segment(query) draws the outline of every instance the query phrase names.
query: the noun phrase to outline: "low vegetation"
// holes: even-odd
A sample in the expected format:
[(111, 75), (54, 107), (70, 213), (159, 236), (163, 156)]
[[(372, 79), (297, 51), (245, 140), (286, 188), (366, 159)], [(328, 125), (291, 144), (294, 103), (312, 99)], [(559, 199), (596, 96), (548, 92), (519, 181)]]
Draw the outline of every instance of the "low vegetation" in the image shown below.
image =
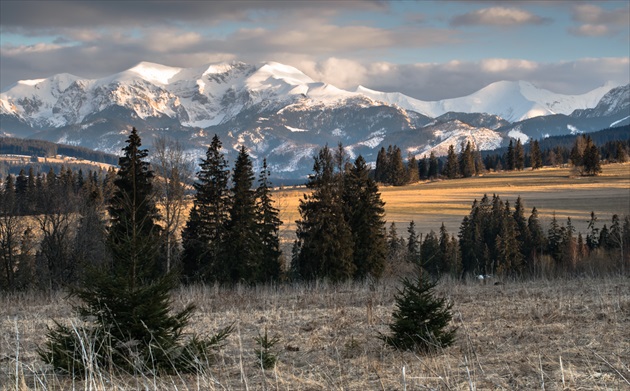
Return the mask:
[[(43, 330), (54, 318), (66, 324), (76, 320), (64, 293), (13, 293), (0, 296), (0, 390), (64, 390), (68, 389), (119, 390), (205, 389), (210, 390), (323, 390), (403, 390), (442, 389), (464, 390), (477, 389), (560, 389), (621, 390), (630, 388), (630, 347), (627, 336), (630, 319), (630, 280), (620, 277), (596, 278), (585, 277), (574, 279), (515, 281), (466, 281), (441, 280), (435, 292), (452, 302), (453, 326), (458, 327), (457, 338), (452, 346), (441, 350), (437, 355), (419, 355), (413, 352), (401, 352), (385, 346), (376, 336), (387, 331), (395, 305), (394, 295), (400, 284), (396, 279), (385, 279), (378, 283), (307, 284), (249, 287), (190, 286), (173, 291), (175, 312), (194, 302), (197, 308), (186, 331), (202, 334), (234, 324), (234, 331), (217, 355), (214, 366), (204, 366), (198, 374), (156, 377), (149, 374), (131, 374), (96, 369), (82, 378), (73, 380), (66, 376), (54, 373), (38, 359), (35, 348), (44, 342)], [(281, 340), (275, 346), (277, 361), (275, 368), (263, 371), (256, 351), (261, 345), (255, 340), (266, 328), (269, 336), (278, 336)]]

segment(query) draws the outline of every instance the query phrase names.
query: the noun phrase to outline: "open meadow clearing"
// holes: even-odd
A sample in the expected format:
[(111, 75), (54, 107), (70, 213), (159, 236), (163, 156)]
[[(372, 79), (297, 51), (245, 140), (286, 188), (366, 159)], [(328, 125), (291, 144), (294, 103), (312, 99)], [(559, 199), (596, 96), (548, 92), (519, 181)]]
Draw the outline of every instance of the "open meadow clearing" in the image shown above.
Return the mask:
[[(207, 336), (232, 323), (235, 328), (224, 347), (218, 352), (213, 365), (200, 364), (199, 374), (156, 377), (146, 373), (124, 374), (93, 367), (84, 378), (74, 379), (53, 372), (40, 361), (35, 350), (45, 341), (46, 326), (53, 326), (53, 319), (66, 324), (80, 324), (65, 293), (4, 293), (0, 298), (0, 390), (133, 389), (167, 390), (404, 390), (444, 389), (465, 390), (507, 389), (630, 390), (630, 280), (623, 276), (594, 277), (585, 275), (575, 279), (513, 281), (492, 279), (488, 284), (443, 279), (438, 286), (438, 294), (452, 301), (453, 326), (458, 328), (456, 344), (433, 355), (425, 356), (386, 348), (377, 336), (388, 331), (399, 281), (391, 277), (375, 282), (329, 285), (325, 283), (226, 288), (216, 286), (179, 288), (173, 293), (175, 311), (192, 302), (198, 306), (187, 331)], [(451, 232), (456, 233), (463, 216), (468, 214), (472, 199), (495, 193), (512, 202), (520, 195), (528, 207), (537, 206), (546, 224), (555, 210), (560, 221), (571, 215), (578, 229), (585, 229), (587, 215), (594, 209), (603, 225), (613, 213), (628, 214), (630, 205), (630, 165), (605, 165), (603, 175), (595, 178), (572, 177), (568, 169), (547, 169), (535, 172), (499, 173), (471, 179), (422, 183), (400, 188), (382, 187), (388, 220), (398, 222), (402, 234), (408, 221), (415, 220), (420, 232), (436, 231), (443, 220)], [(257, 347), (255, 338), (266, 331), (280, 340), (271, 350), (279, 358), (276, 368), (262, 371), (254, 352)], [(297, 204), (305, 189), (282, 190), (277, 193), (284, 221), (297, 220)], [(295, 225), (288, 223), (283, 231), (288, 243)]]
[[(450, 233), (457, 234), (463, 217), (469, 214), (473, 200), (480, 200), (486, 193), (490, 198), (494, 193), (509, 201), (512, 206), (519, 195), (524, 202), (526, 218), (535, 206), (538, 210), (540, 219), (546, 229), (554, 211), (559, 222), (564, 224), (570, 216), (578, 232), (585, 231), (591, 210), (595, 212), (601, 225), (606, 224), (610, 225), (611, 216), (616, 213), (622, 216), (630, 214), (630, 163), (604, 165), (602, 174), (596, 177), (582, 177), (573, 175), (571, 168), (546, 168), (534, 171), (528, 169), (518, 172), (508, 172), (488, 173), (481, 177), (418, 183), (409, 186), (380, 188), (382, 198), (385, 202), (386, 218), (388, 224), (395, 221), (399, 234), (405, 234), (407, 225), (411, 220), (415, 220), (417, 232), (426, 234), (431, 230), (438, 231), (443, 221)], [(297, 207), (305, 189), (290, 189), (276, 192), (281, 210), (281, 219), (285, 222), (284, 231), (285, 236), (295, 231), (294, 221), (299, 218)]]

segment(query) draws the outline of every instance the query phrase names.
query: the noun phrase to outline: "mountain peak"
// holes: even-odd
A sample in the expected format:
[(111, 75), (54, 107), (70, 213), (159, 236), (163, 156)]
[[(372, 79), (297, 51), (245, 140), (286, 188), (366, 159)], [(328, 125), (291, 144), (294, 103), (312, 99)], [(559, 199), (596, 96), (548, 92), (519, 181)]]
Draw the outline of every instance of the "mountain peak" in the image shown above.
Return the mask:
[(182, 68), (177, 68), (149, 62), (141, 62), (126, 71), (127, 72), (135, 73), (143, 79), (152, 83), (167, 84), (171, 78), (182, 70)]

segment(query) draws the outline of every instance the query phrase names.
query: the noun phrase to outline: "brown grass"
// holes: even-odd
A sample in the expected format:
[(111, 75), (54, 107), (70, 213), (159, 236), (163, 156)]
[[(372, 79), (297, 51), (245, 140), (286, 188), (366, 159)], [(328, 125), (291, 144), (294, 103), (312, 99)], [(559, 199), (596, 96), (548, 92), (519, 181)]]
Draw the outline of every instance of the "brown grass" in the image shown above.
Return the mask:
[[(216, 364), (205, 368), (201, 374), (158, 378), (149, 376), (120, 376), (99, 372), (86, 381), (69, 379), (52, 373), (37, 360), (34, 347), (42, 343), (45, 327), (53, 318), (65, 322), (74, 320), (64, 296), (10, 295), (0, 298), (0, 389), (61, 390), (71, 388), (97, 389), (310, 390), (404, 390), (445, 389), (461, 390), (514, 389), (621, 390), (630, 389), (630, 280), (618, 276), (606, 279), (546, 280), (518, 282), (504, 281), (502, 285), (482, 285), (476, 282), (441, 281), (439, 293), (453, 301), (453, 324), (459, 328), (456, 344), (433, 356), (421, 356), (408, 352), (398, 352), (385, 347), (376, 337), (379, 332), (386, 333), (394, 303), (393, 296), (397, 283), (390, 280), (376, 284), (314, 285), (225, 289), (214, 287), (183, 288), (174, 295), (177, 308), (193, 301), (199, 306), (190, 329), (205, 334), (234, 322), (237, 330), (220, 353)], [(256, 363), (254, 338), (265, 329), (281, 338), (278, 348), (279, 362), (275, 369), (264, 372)]]
[[(567, 217), (571, 217), (577, 230), (585, 232), (588, 219), (591, 211), (595, 211), (601, 225), (605, 224), (610, 225), (611, 214), (630, 215), (630, 164), (612, 164), (603, 166), (603, 173), (596, 177), (581, 177), (573, 175), (571, 168), (546, 168), (534, 171), (488, 173), (481, 177), (464, 179), (424, 182), (402, 187), (380, 187), (382, 198), (386, 203), (386, 220), (396, 222), (399, 232), (405, 232), (406, 227), (411, 220), (415, 221), (418, 233), (427, 233), (431, 230), (437, 231), (443, 222), (450, 233), (457, 233), (462, 220), (469, 212), (474, 199), (480, 200), (485, 193), (490, 197), (496, 193), (503, 200), (509, 200), (512, 206), (519, 195), (525, 203), (526, 218), (535, 205), (545, 228), (554, 211), (559, 221), (564, 224)], [(299, 218), (297, 211), (298, 202), (306, 189), (282, 190), (276, 193), (279, 199), (283, 220), (291, 225), (287, 232), (294, 230), (293, 222)]]

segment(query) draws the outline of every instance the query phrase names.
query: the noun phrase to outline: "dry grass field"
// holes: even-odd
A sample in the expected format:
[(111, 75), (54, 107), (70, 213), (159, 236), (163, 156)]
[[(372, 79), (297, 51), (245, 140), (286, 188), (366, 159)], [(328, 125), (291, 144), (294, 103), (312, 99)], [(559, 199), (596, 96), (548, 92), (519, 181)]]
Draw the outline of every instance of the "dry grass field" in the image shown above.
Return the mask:
[[(393, 297), (397, 283), (391, 279), (377, 284), (303, 285), (232, 289), (194, 287), (177, 291), (174, 298), (177, 307), (193, 301), (199, 306), (190, 328), (200, 333), (210, 333), (233, 322), (237, 329), (217, 356), (217, 362), (197, 375), (155, 377), (147, 375), (121, 376), (96, 369), (85, 379), (72, 379), (54, 374), (37, 360), (34, 348), (43, 342), (45, 326), (51, 324), (51, 317), (63, 322), (76, 321), (64, 296), (5, 295), (0, 300), (0, 390), (64, 390), (68, 389), (105, 390), (470, 390), (630, 390), (630, 280), (626, 277), (611, 277), (604, 279), (546, 280), (516, 282), (504, 281), (502, 285), (484, 285), (474, 282), (441, 281), (438, 292), (453, 301), (453, 325), (459, 328), (456, 344), (431, 357), (387, 349), (377, 337), (379, 332), (386, 333), (394, 302)], [(276, 348), (279, 359), (276, 369), (264, 371), (257, 364), (254, 338), (265, 329), (281, 338)]]
[[(207, 335), (234, 322), (235, 330), (212, 366), (204, 366), (200, 374), (163, 377), (117, 374), (96, 368), (83, 379), (73, 379), (53, 373), (38, 360), (35, 348), (44, 342), (46, 328), (54, 319), (68, 324), (77, 321), (64, 294), (0, 294), (0, 390), (364, 390), (630, 390), (630, 280), (627, 276), (583, 277), (574, 280), (501, 281), (500, 285), (441, 280), (437, 292), (453, 302), (453, 326), (458, 327), (457, 343), (433, 356), (424, 356), (387, 349), (376, 335), (387, 332), (398, 282), (391, 278), (373, 284), (363, 283), (265, 286), (252, 288), (190, 287), (173, 292), (177, 309), (193, 301), (199, 307), (188, 330)], [(410, 220), (415, 220), (420, 233), (438, 229), (443, 220), (451, 233), (456, 233), (463, 217), (469, 213), (471, 200), (495, 193), (512, 202), (520, 195), (524, 199), (528, 212), (535, 205), (546, 224), (554, 210), (562, 223), (570, 215), (578, 229), (584, 230), (591, 209), (598, 214), (601, 224), (610, 222), (611, 213), (630, 214), (630, 165), (606, 165), (602, 176), (594, 178), (573, 177), (568, 169), (545, 169), (537, 172), (497, 173), (474, 179), (420, 183), (403, 188), (381, 188), (388, 220), (397, 222), (401, 234)], [(279, 359), (276, 369), (264, 371), (257, 365), (255, 337), (266, 330), (281, 339), (275, 349)], [(277, 191), (283, 221), (291, 222), (297, 219), (297, 203), (305, 189)], [(293, 237), (294, 224), (288, 222), (283, 231), (288, 239)]]
[[(622, 216), (630, 213), (630, 164), (619, 164), (604, 165), (602, 175), (595, 177), (581, 177), (573, 175), (570, 168), (546, 168), (534, 171), (488, 173), (481, 177), (442, 181), (424, 182), (402, 187), (380, 187), (382, 198), (386, 203), (386, 221), (396, 223), (399, 233), (406, 233), (406, 227), (411, 220), (415, 221), (418, 233), (427, 233), (432, 229), (437, 232), (443, 221), (449, 232), (456, 234), (464, 216), (468, 215), (474, 199), (480, 200), (485, 193), (490, 197), (496, 193), (503, 200), (509, 200), (512, 206), (519, 195), (525, 203), (526, 218), (534, 206), (538, 209), (540, 218), (545, 229), (554, 211), (558, 220), (564, 225), (567, 217), (571, 217), (577, 230), (585, 231), (591, 210), (595, 212), (601, 225), (605, 223), (609, 225), (612, 214), (616, 213)], [(276, 192), (282, 211), (281, 219), (287, 224), (286, 232), (292, 233), (295, 229), (294, 221), (299, 218), (297, 207), (305, 189), (295, 189)]]

